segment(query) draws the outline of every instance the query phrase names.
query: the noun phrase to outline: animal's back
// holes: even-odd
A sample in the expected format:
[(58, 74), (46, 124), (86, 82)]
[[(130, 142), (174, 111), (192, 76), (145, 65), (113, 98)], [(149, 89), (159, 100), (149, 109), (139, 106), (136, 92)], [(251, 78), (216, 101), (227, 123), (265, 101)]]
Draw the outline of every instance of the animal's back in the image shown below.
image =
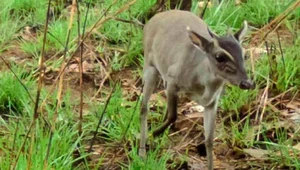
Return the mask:
[[(191, 12), (175, 10), (160, 13), (151, 18), (144, 28), (144, 39), (143, 39), (145, 59), (145, 66), (150, 65), (154, 66), (160, 73), (164, 80), (171, 76), (167, 74), (171, 72), (177, 75), (172, 77), (176, 77), (180, 74), (185, 74), (185, 72), (189, 72), (189, 70), (180, 70), (183, 69), (180, 65), (192, 65), (197, 68), (197, 63), (200, 63), (201, 58), (197, 58), (195, 54), (196, 52), (200, 53), (196, 49), (192, 44), (186, 30), (187, 26), (191, 28), (191, 29), (209, 40), (212, 39), (208, 32), (207, 27), (203, 20), (202, 20)], [(202, 57), (206, 54), (203, 52)], [(177, 70), (173, 72), (173, 68)]]
[[(175, 10), (172, 10), (168, 11), (156, 14), (153, 18), (151, 18), (144, 28), (144, 42), (144, 46), (149, 48), (155, 39), (174, 40), (179, 40), (179, 38), (184, 38), (185, 40), (189, 40), (188, 39), (186, 32), (186, 27), (188, 26), (194, 31), (206, 38), (210, 39), (211, 36), (209, 34), (207, 30), (207, 27), (204, 21), (197, 16), (190, 12), (186, 11)], [(162, 38), (158, 36), (163, 36), (163, 38)]]

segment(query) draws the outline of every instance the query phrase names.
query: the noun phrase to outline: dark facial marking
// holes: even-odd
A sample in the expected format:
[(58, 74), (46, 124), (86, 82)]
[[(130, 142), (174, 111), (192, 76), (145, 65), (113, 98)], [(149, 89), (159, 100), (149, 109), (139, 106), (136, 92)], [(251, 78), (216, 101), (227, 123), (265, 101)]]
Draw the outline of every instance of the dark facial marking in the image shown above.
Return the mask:
[(227, 51), (234, 59), (234, 64), (235, 62), (237, 66), (242, 66), (244, 61), (243, 56), (242, 50), (240, 44), (233, 38), (235, 37), (230, 36), (226, 36), (224, 37), (220, 37), (218, 40), (218, 44), (219, 42), (220, 47)]

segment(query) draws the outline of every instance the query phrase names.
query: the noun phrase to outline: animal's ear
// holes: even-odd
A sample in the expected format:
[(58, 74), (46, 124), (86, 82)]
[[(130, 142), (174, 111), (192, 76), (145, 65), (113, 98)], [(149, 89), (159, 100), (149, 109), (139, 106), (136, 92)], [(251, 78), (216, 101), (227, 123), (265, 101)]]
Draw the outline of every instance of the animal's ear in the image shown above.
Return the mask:
[(191, 41), (191, 42), (195, 47), (200, 49), (206, 52), (209, 52), (211, 48), (214, 43), (215, 42), (213, 42), (202, 36), (190, 29), (190, 27), (187, 27), (186, 29), (189, 37)]
[(234, 34), (231, 28), (229, 26), (227, 29), (227, 36), (231, 36), (234, 35)]
[(210, 36), (214, 39), (218, 39), (218, 36), (214, 33), (208, 28), (207, 29), (207, 30)]
[(246, 20), (245, 22), (244, 20), (243, 25), (240, 30), (235, 33), (234, 36), (236, 40), (240, 42), (241, 40), (242, 42), (242, 40), (246, 34), (248, 29), (248, 24)]

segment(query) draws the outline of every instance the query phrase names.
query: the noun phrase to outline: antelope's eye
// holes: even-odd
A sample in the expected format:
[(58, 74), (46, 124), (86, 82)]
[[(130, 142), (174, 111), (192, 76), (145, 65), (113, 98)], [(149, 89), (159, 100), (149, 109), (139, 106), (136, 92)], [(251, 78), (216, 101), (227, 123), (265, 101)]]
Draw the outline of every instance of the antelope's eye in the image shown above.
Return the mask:
[(223, 53), (220, 53), (216, 55), (215, 58), (217, 62), (222, 63), (229, 61), (228, 60), (228, 56), (227, 55)]

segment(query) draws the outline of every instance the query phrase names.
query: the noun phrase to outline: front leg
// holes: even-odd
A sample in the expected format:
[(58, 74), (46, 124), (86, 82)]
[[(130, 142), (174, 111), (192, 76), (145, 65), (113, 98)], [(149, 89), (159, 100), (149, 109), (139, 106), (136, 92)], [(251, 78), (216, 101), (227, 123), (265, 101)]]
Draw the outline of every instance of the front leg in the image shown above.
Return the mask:
[(215, 126), (216, 114), (217, 109), (217, 105), (218, 101), (216, 100), (215, 99), (209, 106), (205, 107), (204, 116), (204, 122), (205, 138), (205, 142), (207, 158), (208, 166), (208, 170), (213, 170), (213, 142)]

